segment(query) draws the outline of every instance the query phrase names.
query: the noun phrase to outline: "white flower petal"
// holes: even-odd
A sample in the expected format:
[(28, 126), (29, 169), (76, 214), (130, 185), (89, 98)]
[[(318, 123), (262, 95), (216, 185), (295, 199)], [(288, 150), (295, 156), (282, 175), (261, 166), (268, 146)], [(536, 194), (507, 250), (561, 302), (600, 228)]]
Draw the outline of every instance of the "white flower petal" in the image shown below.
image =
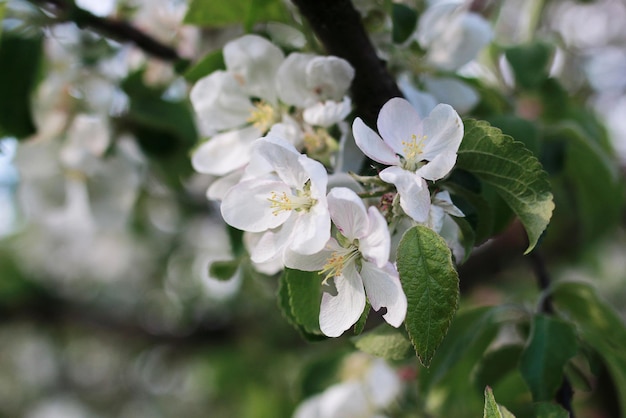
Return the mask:
[(387, 145), (397, 154), (404, 156), (404, 152), (405, 146), (402, 142), (410, 142), (414, 136), (419, 137), (423, 134), (421, 118), (415, 108), (405, 99), (396, 97), (391, 99), (381, 108), (377, 121), (378, 130)]
[(327, 292), (323, 293), (320, 311), (320, 328), (323, 333), (330, 337), (337, 337), (357, 322), (365, 307), (365, 293), (362, 281), (357, 271), (354, 263), (349, 263), (344, 267), (343, 274), (333, 279), (338, 293), (334, 296)]
[(201, 173), (216, 175), (221, 176), (243, 167), (249, 162), (252, 143), (261, 136), (261, 132), (253, 126), (241, 129), (223, 132), (214, 136), (199, 146), (193, 153), (191, 159), (192, 164), (195, 170)]
[(323, 392), (320, 402), (320, 407), (321, 417), (328, 418), (354, 418), (369, 417), (372, 412), (370, 403), (365, 392), (365, 387), (360, 381), (348, 381), (340, 384), (334, 385)]
[(329, 127), (345, 119), (351, 111), (351, 99), (346, 96), (341, 102), (330, 100), (322, 102), (318, 102), (304, 110), (303, 114), (303, 118), (306, 123), (316, 126)]
[(300, 163), (300, 155), (291, 144), (281, 138), (271, 137), (268, 136), (257, 142), (256, 142), (252, 152), (265, 160), (282, 181), (292, 187), (298, 188), (302, 187), (309, 178), (309, 175)]
[(368, 208), (369, 228), (366, 234), (359, 239), (359, 250), (367, 260), (372, 262), (379, 267), (383, 267), (389, 261), (390, 249), (390, 238), (388, 226), (384, 217), (376, 207), (372, 206)]
[(221, 206), (221, 212), (225, 222), (234, 227), (246, 231), (255, 232), (259, 232), (276, 227), (284, 223), (291, 215), (293, 211), (285, 210), (278, 212), (271, 205), (270, 199), (274, 193), (278, 195), (284, 193), (291, 196), (291, 189), (285, 184), (279, 181), (259, 180), (250, 180), (241, 182), (229, 190), (224, 197)]
[(237, 184), (238, 184), (242, 177), (243, 173), (243, 169), (239, 169), (234, 171), (223, 177), (218, 178), (212, 182), (207, 191), (207, 198), (210, 200), (214, 200), (221, 201), (228, 191), (231, 188)]
[(351, 241), (365, 236), (369, 229), (369, 221), (366, 209), (361, 198), (353, 191), (347, 188), (342, 187), (332, 188), (328, 195), (328, 205), (332, 220), (342, 234)]
[(303, 254), (313, 254), (322, 250), (330, 238), (330, 228), (331, 230), (330, 216), (326, 206), (318, 203), (307, 212), (299, 213), (291, 235), (291, 243), (290, 248), (294, 251)]
[(327, 264), (333, 253), (340, 248), (337, 242), (332, 237), (322, 250), (314, 254), (305, 255), (295, 252), (289, 248), (286, 249), (284, 255), (284, 262), (286, 267), (306, 271), (320, 271)]
[(322, 403), (322, 394), (318, 394), (307, 399), (299, 405), (294, 413), (293, 418), (327, 418), (322, 415), (321, 409)]
[(354, 76), (355, 72), (352, 66), (345, 60), (341, 58), (333, 56), (319, 56), (312, 59), (306, 66), (306, 85), (309, 91), (314, 93), (318, 101), (331, 100), (337, 101), (341, 100), (349, 88)]
[(407, 308), (407, 300), (402, 288), (397, 272), (390, 262), (382, 269), (370, 262), (362, 261), (361, 275), (367, 295), (372, 307), (377, 311), (384, 306), (388, 311), (382, 316), (389, 324), (395, 327), (399, 327), (405, 319)]
[(275, 80), (277, 71), (284, 58), (283, 52), (276, 46), (266, 39), (256, 35), (246, 35), (227, 43), (223, 49), (224, 61), (229, 72), (233, 74), (235, 78), (249, 95), (264, 99), (272, 103), (276, 101)]
[(276, 82), (276, 86), (279, 98), (286, 104), (301, 107), (305, 107), (311, 105), (317, 101), (313, 94), (306, 86), (306, 69), (309, 62), (316, 57), (316, 55), (299, 53), (290, 53), (277, 70)]
[(437, 77), (423, 76), (422, 80), (427, 91), (436, 98), (436, 102), (450, 104), (458, 113), (465, 113), (471, 110), (478, 102), (480, 98), (476, 90), (466, 83), (458, 79), (447, 77)]
[(456, 162), (456, 158), (457, 152), (463, 137), (464, 128), (461, 120), (457, 113), (451, 106), (444, 104), (439, 104), (424, 121), (424, 134), (426, 139), (422, 157), (429, 162), (415, 172), (420, 176), (429, 180), (437, 180), (443, 177), (450, 172)]
[(389, 366), (384, 360), (380, 358), (372, 359), (372, 363), (366, 377), (365, 383), (367, 387), (370, 398), (376, 407), (382, 409), (386, 408), (400, 396), (402, 389), (402, 383), (396, 371)]
[(447, 190), (442, 190), (444, 191), (439, 192), (434, 196), (433, 200), (433, 204), (438, 206), (442, 208), (447, 214), (458, 217), (463, 217), (465, 216), (463, 212), (453, 204), (450, 194)]
[(291, 234), (293, 225), (295, 221), (293, 217), (289, 217), (284, 224), (276, 228), (263, 232), (254, 246), (249, 249), (251, 259), (253, 263), (260, 264), (269, 263), (271, 264), (279, 260), (281, 265), (283, 264), (283, 256)]
[(211, 133), (221, 130), (235, 128), (246, 124), (254, 108), (248, 96), (237, 83), (231, 74), (224, 71), (216, 71), (201, 79), (194, 85), (190, 92), (190, 99), (202, 128)]
[(353, 133), (356, 144), (361, 149), (363, 153), (371, 159), (380, 163), (390, 165), (399, 165), (400, 161), (394, 150), (388, 146), (378, 134), (364, 123), (361, 118), (357, 117), (353, 123)]
[(398, 167), (389, 167), (379, 173), (379, 177), (384, 181), (395, 185), (400, 195), (400, 205), (407, 215), (418, 222), (425, 222), (428, 216), (430, 205), (430, 194), (425, 180), (415, 174)]

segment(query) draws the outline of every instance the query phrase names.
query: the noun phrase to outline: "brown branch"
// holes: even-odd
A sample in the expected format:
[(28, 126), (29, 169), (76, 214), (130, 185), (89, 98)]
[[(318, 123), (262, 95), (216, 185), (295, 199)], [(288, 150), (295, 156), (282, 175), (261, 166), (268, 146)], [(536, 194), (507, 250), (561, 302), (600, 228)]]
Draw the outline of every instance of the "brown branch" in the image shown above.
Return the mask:
[(125, 21), (108, 18), (98, 17), (87, 11), (76, 6), (73, 2), (64, 0), (28, 0), (32, 3), (40, 6), (51, 12), (59, 19), (63, 21), (71, 21), (75, 23), (81, 28), (90, 28), (104, 36), (123, 43), (131, 43), (153, 57), (166, 61), (177, 62), (183, 61), (174, 48), (163, 44)]

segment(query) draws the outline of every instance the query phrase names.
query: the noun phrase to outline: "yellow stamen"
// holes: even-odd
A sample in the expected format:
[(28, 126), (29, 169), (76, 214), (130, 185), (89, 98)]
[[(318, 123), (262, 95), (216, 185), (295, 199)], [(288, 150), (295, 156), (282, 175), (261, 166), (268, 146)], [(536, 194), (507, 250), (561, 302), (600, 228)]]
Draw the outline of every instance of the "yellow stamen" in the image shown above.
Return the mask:
[(330, 278), (340, 276), (343, 272), (344, 267), (358, 257), (360, 253), (357, 247), (351, 244), (348, 248), (343, 249), (333, 252), (322, 269), (318, 274), (322, 275), (326, 274), (322, 283), (325, 284)]
[(418, 161), (422, 160), (418, 157), (423, 153), (423, 150), (427, 136), (423, 135), (419, 136), (419, 141), (417, 135), (413, 134), (410, 141), (402, 141), (403, 148), (404, 158), (412, 163), (420, 162)]
[(304, 191), (305, 192), (297, 191), (295, 195), (289, 195), (285, 192), (280, 193), (272, 192), (268, 200), (270, 203), (270, 208), (274, 209), (272, 213), (276, 216), (284, 211), (289, 211), (293, 210), (298, 211), (309, 211), (317, 202), (317, 200), (311, 197), (310, 192)]
[(247, 121), (262, 132), (266, 133), (277, 120), (278, 118), (274, 108), (268, 103), (263, 101), (258, 101), (260, 102), (255, 103), (255, 107)]

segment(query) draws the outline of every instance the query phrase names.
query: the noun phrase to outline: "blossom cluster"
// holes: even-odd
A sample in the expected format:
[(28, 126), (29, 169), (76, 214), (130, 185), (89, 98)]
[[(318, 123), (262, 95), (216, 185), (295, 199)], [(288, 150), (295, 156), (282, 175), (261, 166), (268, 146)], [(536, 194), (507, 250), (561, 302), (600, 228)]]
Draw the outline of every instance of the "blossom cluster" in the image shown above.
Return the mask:
[[(346, 120), (352, 109), (348, 93), (355, 71), (348, 62), (337, 57), (294, 52), (286, 56), (282, 50), (261, 36), (245, 35), (226, 44), (223, 50), (225, 69), (214, 72), (195, 83), (190, 95), (201, 129), (208, 138), (193, 152), (192, 163), (197, 171), (217, 177), (207, 192), (209, 199), (219, 201), (222, 217), (229, 226), (245, 231), (244, 240), (253, 265), (263, 273), (274, 274), (285, 268), (318, 272), (323, 290), (319, 320), (321, 332), (330, 337), (339, 336), (357, 322), (368, 302), (391, 326), (398, 327), (404, 320), (408, 304), (394, 260), (398, 240), (405, 230), (416, 224), (426, 225), (442, 235), (457, 259), (463, 258), (462, 235), (456, 220), (465, 215), (453, 204), (450, 194), (441, 183), (453, 169), (463, 134), (463, 125), (457, 111), (450, 105), (441, 103), (428, 107), (400, 98), (392, 98), (380, 110), (376, 132), (357, 116), (350, 129)], [(450, 63), (441, 54), (436, 56), (437, 37), (428, 37), (450, 21), (461, 44), (447, 40), (453, 51), (461, 49), (463, 36), (478, 48), (490, 39), (490, 31), (465, 10), (447, 6), (426, 13), (414, 38), (430, 51), (424, 57), (445, 70), (455, 70), (462, 62)], [(365, 157), (378, 164), (376, 176), (343, 175), (336, 162), (347, 159), (347, 143), (354, 143), (360, 159)], [(473, 48), (472, 57), (463, 55), (462, 63), (468, 62), (479, 49)]]

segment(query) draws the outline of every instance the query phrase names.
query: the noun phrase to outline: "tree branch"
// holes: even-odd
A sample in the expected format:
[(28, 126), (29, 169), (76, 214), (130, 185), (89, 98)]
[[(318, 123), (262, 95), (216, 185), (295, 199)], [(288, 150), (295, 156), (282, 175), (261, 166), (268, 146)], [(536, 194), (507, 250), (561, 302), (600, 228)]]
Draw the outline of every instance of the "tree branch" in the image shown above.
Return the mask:
[(150, 55), (161, 60), (174, 62), (182, 60), (175, 49), (169, 46), (163, 44), (125, 21), (99, 17), (65, 0), (28, 0), (32, 3), (45, 8), (52, 13), (59, 19), (76, 23), (81, 28), (90, 28), (106, 37), (121, 42), (131, 43)]
[(393, 97), (403, 97), (394, 79), (388, 71), (385, 62), (379, 58), (362, 24), (360, 15), (349, 0), (292, 0), (306, 19), (328, 53), (346, 59), (355, 69), (355, 76), (351, 90), (356, 112), (369, 126), (376, 126), (378, 113), (383, 104)]

